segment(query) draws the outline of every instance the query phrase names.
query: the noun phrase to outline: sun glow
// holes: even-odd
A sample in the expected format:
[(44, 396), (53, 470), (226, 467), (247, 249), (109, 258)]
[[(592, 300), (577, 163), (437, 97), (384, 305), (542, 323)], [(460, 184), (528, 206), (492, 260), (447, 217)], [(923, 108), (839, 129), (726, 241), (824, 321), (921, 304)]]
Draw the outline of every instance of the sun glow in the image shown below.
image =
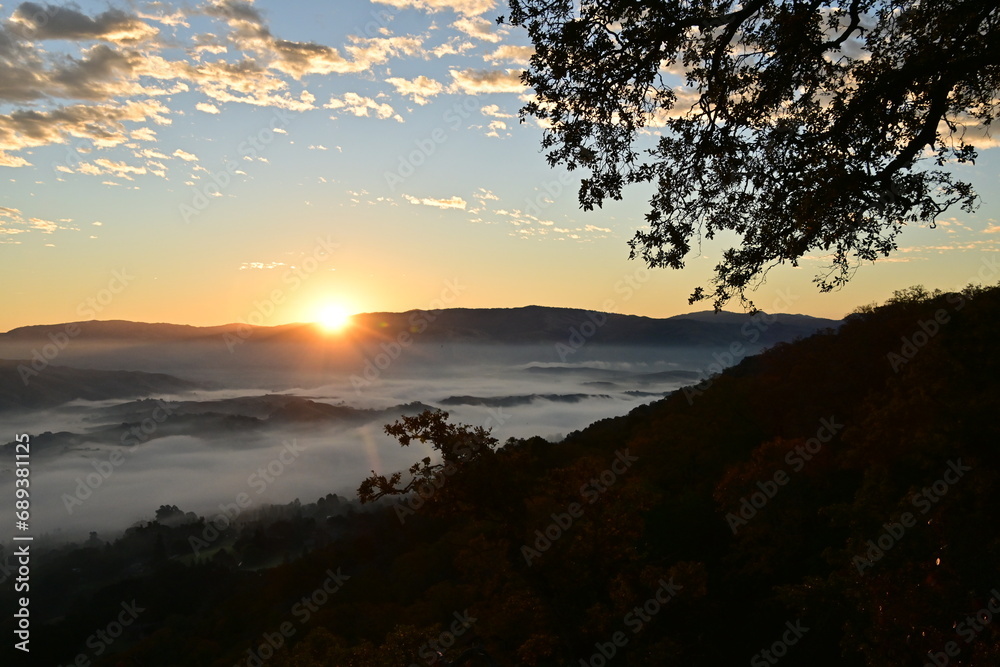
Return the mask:
[(344, 306), (337, 304), (328, 304), (320, 310), (316, 319), (316, 323), (325, 331), (331, 333), (340, 331), (348, 325), (351, 319), (351, 313)]

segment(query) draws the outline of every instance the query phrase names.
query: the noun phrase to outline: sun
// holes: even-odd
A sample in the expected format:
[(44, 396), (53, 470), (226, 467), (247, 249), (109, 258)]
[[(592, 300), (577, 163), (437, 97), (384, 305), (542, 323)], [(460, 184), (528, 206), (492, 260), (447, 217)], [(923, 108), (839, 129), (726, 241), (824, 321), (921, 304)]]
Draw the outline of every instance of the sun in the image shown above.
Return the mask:
[(316, 323), (324, 330), (331, 333), (340, 331), (348, 325), (351, 319), (351, 313), (343, 306), (339, 304), (328, 304), (320, 310), (316, 319)]

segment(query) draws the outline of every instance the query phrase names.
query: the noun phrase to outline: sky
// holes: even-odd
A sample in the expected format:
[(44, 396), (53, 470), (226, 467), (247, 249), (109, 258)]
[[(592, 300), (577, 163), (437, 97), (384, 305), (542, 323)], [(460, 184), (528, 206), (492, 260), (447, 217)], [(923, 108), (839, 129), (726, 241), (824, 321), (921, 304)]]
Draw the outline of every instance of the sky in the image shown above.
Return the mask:
[[(357, 312), (466, 307), (560, 306), (664, 317), (711, 307), (686, 301), (694, 287), (706, 284), (722, 251), (736, 239), (723, 236), (696, 249), (684, 270), (650, 269), (628, 258), (627, 242), (642, 223), (650, 192), (633, 186), (622, 201), (585, 213), (576, 202), (579, 175), (549, 167), (540, 148), (542, 129), (530, 119), (519, 123), (518, 110), (531, 95), (518, 81), (532, 49), (524, 31), (495, 23), (508, 8), (493, 0), (365, 0), (270, 2), (216, 1), (178, 4), (131, 1), (1, 5), (0, 22), (0, 332), (24, 325), (112, 319), (204, 325), (240, 322), (268, 325), (315, 321), (331, 306)], [(974, 214), (951, 210), (935, 225), (905, 229), (894, 257), (860, 267), (849, 287), (824, 295), (811, 282), (826, 262), (810, 255), (798, 268), (778, 267), (752, 297), (760, 309), (837, 318), (913, 284), (945, 289), (999, 281), (1000, 150), (983, 149), (975, 166), (954, 167), (983, 197)]]

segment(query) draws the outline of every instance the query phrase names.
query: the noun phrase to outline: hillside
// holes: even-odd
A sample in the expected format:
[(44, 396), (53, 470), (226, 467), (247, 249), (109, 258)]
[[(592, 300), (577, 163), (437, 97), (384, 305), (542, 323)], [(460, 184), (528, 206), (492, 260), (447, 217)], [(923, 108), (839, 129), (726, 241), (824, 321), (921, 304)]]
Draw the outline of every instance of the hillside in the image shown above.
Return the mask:
[(60, 405), (69, 401), (80, 399), (95, 401), (119, 398), (141, 397), (153, 394), (168, 394), (185, 392), (203, 388), (202, 385), (165, 374), (134, 371), (113, 371), (82, 369), (58, 365), (46, 364), (36, 371), (31, 360), (0, 360), (0, 412), (9, 410), (39, 409)]
[(23, 327), (0, 334), (0, 344), (45, 344), (71, 326), (78, 327), (75, 340), (125, 344), (143, 344), (173, 342), (221, 341), (224, 335), (239, 336), (251, 344), (267, 342), (294, 342), (319, 345), (337, 344), (341, 339), (352, 340), (395, 338), (401, 333), (415, 334), (421, 341), (436, 342), (527, 344), (566, 341), (576, 329), (590, 342), (625, 345), (724, 345), (747, 337), (740, 329), (748, 325), (762, 344), (795, 339), (825, 328), (839, 326), (839, 321), (800, 315), (769, 315), (762, 313), (752, 320), (750, 315), (734, 313), (696, 313), (661, 319), (566, 308), (528, 306), (519, 308), (450, 308), (433, 311), (410, 311), (399, 313), (362, 313), (352, 317), (352, 326), (340, 336), (329, 336), (310, 324), (292, 324), (272, 327), (235, 324), (211, 327), (117, 321), (96, 321)]
[[(190, 536), (205, 527), (149, 524), (108, 546), (89, 545), (53, 554), (38, 564), (39, 599), (58, 600), (66, 615), (50, 619), (57, 640), (43, 649), (52, 664), (71, 659), (94, 628), (86, 619), (113, 617), (122, 599), (135, 597), (144, 608), (141, 625), (96, 664), (251, 666), (264, 655), (273, 667), (431, 665), (430, 646), (443, 646), (451, 658), (468, 645), (481, 644), (500, 666), (613, 664), (630, 666), (762, 664), (875, 666), (1000, 664), (999, 637), (979, 610), (1000, 604), (1000, 470), (997, 444), (1000, 440), (1000, 352), (994, 342), (1000, 319), (1000, 287), (933, 296), (914, 289), (851, 316), (841, 326), (751, 357), (720, 375), (614, 419), (601, 420), (555, 444), (539, 438), (494, 443), (483, 432), (449, 424), (431, 413), (393, 429), (402, 444), (421, 434), (435, 442), (452, 469), (435, 469), (429, 460), (413, 466), (431, 475), (423, 497), (361, 513), (322, 519), (314, 504), (289, 506), (268, 526), (235, 525), (222, 530), (226, 551), (191, 557)], [(284, 564), (256, 571), (238, 564), (266, 547), (268, 554), (283, 554)], [(408, 481), (405, 470), (400, 479), (366, 479), (359, 490), (368, 499)]]

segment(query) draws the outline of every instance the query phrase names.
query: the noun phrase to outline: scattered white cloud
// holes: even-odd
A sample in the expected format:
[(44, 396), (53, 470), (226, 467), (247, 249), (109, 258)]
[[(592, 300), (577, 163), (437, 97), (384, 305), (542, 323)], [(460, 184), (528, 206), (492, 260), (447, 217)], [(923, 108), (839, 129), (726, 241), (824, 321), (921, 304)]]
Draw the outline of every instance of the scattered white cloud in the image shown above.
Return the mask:
[[(149, 100), (119, 105), (75, 105), (47, 111), (21, 110), (0, 116), (0, 163), (9, 166), (24, 166), (28, 162), (19, 156), (7, 155), (7, 151), (13, 151), (53, 144), (67, 143), (70, 138), (90, 140), (95, 146), (108, 147), (126, 143), (129, 139), (128, 133), (122, 123), (150, 121), (159, 124), (169, 124), (168, 109), (158, 101)], [(76, 153), (67, 151), (67, 158), (79, 159)]]
[(449, 71), (453, 79), (452, 89), (456, 92), (463, 92), (467, 94), (494, 93), (523, 93), (527, 88), (520, 82), (521, 71), (513, 69), (499, 70), (486, 70), (464, 69)]
[(196, 109), (205, 113), (212, 114), (219, 114), (220, 112), (219, 108), (215, 105), (210, 103), (200, 102), (195, 105)]
[(514, 115), (502, 112), (497, 104), (492, 104), (481, 107), (481, 113), (485, 116), (497, 118), (514, 118)]
[(392, 119), (401, 123), (405, 121), (389, 104), (378, 102), (372, 98), (359, 95), (349, 91), (340, 97), (334, 96), (324, 107), (329, 109), (342, 110), (359, 117), (369, 117), (373, 115), (380, 119)]
[(479, 188), (476, 193), (473, 194), (473, 198), (478, 199), (482, 203), (489, 200), (499, 201), (499, 197), (494, 193), (492, 191), (485, 188)]
[(496, 64), (502, 62), (510, 62), (521, 65), (528, 65), (531, 57), (534, 53), (534, 47), (530, 46), (523, 46), (517, 45), (505, 44), (498, 47), (491, 53), (483, 56), (484, 60)]
[(445, 199), (425, 198), (420, 198), (403, 194), (404, 198), (412, 204), (417, 205), (422, 205), (435, 207), (443, 209), (458, 209), (465, 210), (467, 206), (467, 202), (460, 196), (454, 196)]
[(240, 265), (239, 270), (269, 270), (286, 266), (286, 264), (282, 262), (245, 262)]
[(407, 8), (413, 8), (433, 12), (448, 10), (467, 16), (476, 16), (496, 7), (496, 0), (374, 0), (377, 2), (402, 9)]
[(475, 48), (475, 44), (468, 40), (457, 36), (450, 38), (444, 43), (432, 48), (429, 53), (438, 58), (450, 55), (460, 55), (470, 50)]
[(488, 131), (485, 135), (489, 137), (500, 138), (500, 132), (503, 131), (505, 136), (510, 136), (510, 134), (506, 132), (507, 128), (506, 122), (499, 120), (493, 120), (488, 125)]
[(490, 21), (481, 17), (465, 16), (452, 23), (452, 26), (468, 36), (492, 43), (500, 42), (501, 36), (495, 29), (495, 25)]
[(416, 103), (420, 105), (425, 105), (430, 101), (429, 98), (438, 95), (444, 91), (444, 85), (440, 82), (425, 76), (421, 75), (411, 80), (395, 77), (386, 79), (386, 81), (394, 86), (398, 93), (409, 97)]
[(172, 155), (185, 161), (190, 162), (198, 161), (198, 157), (191, 153), (185, 151), (181, 149), (176, 149), (172, 154)]
[(52, 221), (37, 217), (26, 217), (19, 208), (0, 206), (0, 235), (7, 236), (12, 236), (36, 231), (45, 234), (50, 234), (62, 230), (79, 231), (78, 228), (65, 224), (73, 221), (69, 219), (62, 219), (58, 221)]

